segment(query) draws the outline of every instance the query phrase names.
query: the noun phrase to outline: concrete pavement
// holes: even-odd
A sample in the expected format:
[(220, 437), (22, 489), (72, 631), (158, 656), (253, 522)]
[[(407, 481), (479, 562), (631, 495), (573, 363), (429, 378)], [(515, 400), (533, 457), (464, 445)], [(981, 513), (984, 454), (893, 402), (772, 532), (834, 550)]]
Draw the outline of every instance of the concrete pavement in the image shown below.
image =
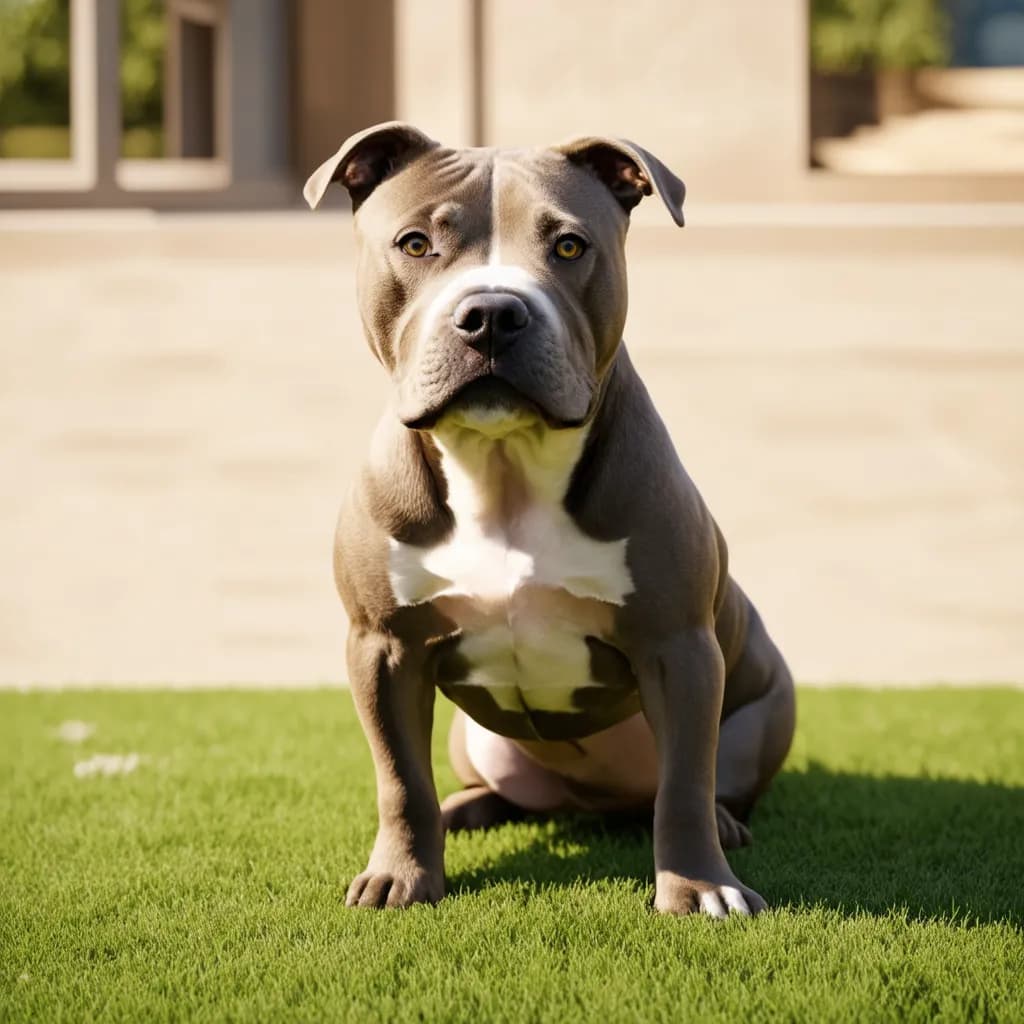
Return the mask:
[[(11, 685), (45, 683), (309, 683), (344, 679), (344, 620), (332, 587), (329, 555), (335, 508), (356, 469), (387, 383), (361, 339), (353, 298), (353, 253), (346, 216), (287, 214), (229, 216), (47, 215), (0, 218), (0, 559), (0, 683)], [(637, 228), (631, 240), (631, 310), (626, 338), (684, 457), (730, 542), (733, 570), (755, 600), (802, 682), (1024, 682), (1024, 320), (1021, 313), (1024, 227), (737, 227)]]

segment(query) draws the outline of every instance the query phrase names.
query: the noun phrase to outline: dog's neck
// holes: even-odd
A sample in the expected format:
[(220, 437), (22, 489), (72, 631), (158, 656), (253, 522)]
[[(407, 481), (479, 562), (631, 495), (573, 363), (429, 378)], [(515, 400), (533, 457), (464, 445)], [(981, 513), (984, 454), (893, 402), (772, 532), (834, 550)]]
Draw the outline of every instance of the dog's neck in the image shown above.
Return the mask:
[(524, 510), (531, 506), (560, 506), (568, 490), (573, 472), (585, 445), (588, 428), (551, 429), (539, 417), (519, 415), (502, 419), (484, 413), (482, 417), (453, 416), (444, 418), (432, 433), (447, 491), (446, 502), (460, 527), (474, 526), (485, 533), (503, 532), (514, 527)]

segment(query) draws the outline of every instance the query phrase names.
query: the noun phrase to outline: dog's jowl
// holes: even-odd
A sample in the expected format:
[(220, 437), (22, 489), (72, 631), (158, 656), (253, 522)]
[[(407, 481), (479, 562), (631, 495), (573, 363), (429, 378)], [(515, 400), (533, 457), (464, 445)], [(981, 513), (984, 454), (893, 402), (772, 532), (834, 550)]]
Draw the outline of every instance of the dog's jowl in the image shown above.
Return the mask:
[[(367, 342), (394, 384), (359, 480), (341, 511), (335, 547), (335, 576), (351, 622), (347, 660), (353, 695), (372, 752), (377, 776), (379, 831), (366, 869), (348, 888), (349, 905), (392, 908), (441, 899), (445, 831), (490, 826), (527, 811), (654, 809), (655, 908), (669, 913), (749, 914), (766, 904), (731, 871), (722, 850), (751, 840), (746, 819), (787, 754), (795, 722), (791, 675), (750, 602), (729, 575), (725, 542), (678, 457), (622, 342), (627, 303), (624, 245), (631, 208), (654, 193), (681, 226), (684, 186), (658, 159), (632, 143), (593, 136), (533, 150), (448, 149), (406, 124), (388, 123), (353, 136), (308, 180), (305, 197), (313, 207), (335, 180), (350, 192), (358, 241), (358, 296)], [(464, 789), (438, 805), (429, 751), (436, 688), (458, 706), (448, 746)]]

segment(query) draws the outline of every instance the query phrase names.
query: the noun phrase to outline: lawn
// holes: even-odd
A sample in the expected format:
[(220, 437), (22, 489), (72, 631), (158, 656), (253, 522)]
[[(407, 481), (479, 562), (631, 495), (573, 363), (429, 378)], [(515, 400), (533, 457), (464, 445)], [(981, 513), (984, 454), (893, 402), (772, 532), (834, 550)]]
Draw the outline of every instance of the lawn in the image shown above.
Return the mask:
[[(732, 856), (734, 866), (776, 909), (755, 919), (662, 918), (653, 914), (650, 836), (639, 826), (616, 832), (584, 819), (516, 824), (482, 835), (453, 837), (447, 846), (449, 896), (439, 906), (385, 913), (344, 909), (344, 885), (362, 866), (375, 830), (370, 758), (344, 691), (0, 693), (0, 1021), (125, 1020), (584, 1021), (1024, 1021), (1024, 692), (934, 690), (912, 691), (801, 690), (799, 733), (786, 770), (754, 817), (755, 845)], [(131, 774), (84, 774), (97, 753), (141, 755)], [(91, 723), (96, 731), (76, 744), (59, 737), (57, 728), (71, 719)], [(440, 791), (454, 788), (438, 728), (436, 764)]]

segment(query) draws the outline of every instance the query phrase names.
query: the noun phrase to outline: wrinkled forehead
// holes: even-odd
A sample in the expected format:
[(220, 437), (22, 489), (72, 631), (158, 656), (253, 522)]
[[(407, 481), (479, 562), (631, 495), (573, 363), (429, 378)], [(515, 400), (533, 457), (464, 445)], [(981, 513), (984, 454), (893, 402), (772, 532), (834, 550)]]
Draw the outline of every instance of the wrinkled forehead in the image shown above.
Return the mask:
[(411, 228), (442, 227), (456, 231), (466, 246), (498, 236), (504, 241), (525, 240), (557, 230), (581, 230), (594, 237), (606, 235), (613, 239), (624, 237), (627, 219), (606, 187), (590, 173), (553, 150), (457, 149), (438, 148), (428, 152), (386, 180), (362, 207), (356, 217), (363, 237), (392, 240), (396, 232)]
[(606, 236), (610, 239), (622, 239), (628, 220), (608, 189), (592, 173), (568, 160), (564, 155), (551, 150), (499, 151), (493, 159), (492, 183), (493, 229), (503, 239), (521, 236), (528, 241), (527, 232), (543, 238), (560, 231), (580, 231), (594, 239)]

